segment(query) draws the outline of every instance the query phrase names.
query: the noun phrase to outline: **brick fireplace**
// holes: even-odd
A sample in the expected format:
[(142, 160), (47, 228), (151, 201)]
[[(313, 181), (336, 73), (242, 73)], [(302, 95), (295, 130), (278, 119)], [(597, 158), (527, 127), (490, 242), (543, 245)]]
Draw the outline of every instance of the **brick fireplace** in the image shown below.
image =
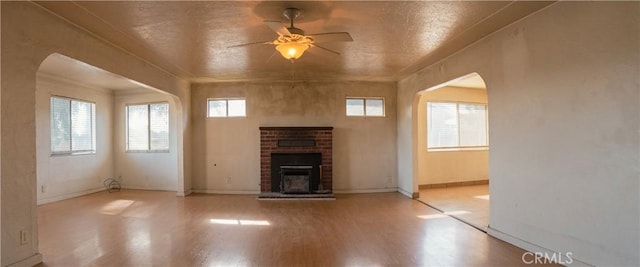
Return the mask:
[(306, 181), (309, 181), (309, 193), (332, 193), (332, 135), (333, 127), (260, 127), (260, 148), (261, 174), (260, 181), (261, 193), (282, 193), (282, 172), (280, 168), (290, 168), (309, 169), (309, 174)]

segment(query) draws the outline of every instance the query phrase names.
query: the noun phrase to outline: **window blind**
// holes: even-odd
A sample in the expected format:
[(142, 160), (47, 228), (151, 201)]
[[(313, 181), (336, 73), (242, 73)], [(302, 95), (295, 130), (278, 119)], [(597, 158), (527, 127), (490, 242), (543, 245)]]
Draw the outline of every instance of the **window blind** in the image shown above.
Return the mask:
[(459, 104), (460, 136), (460, 146), (487, 146), (487, 140), (486, 105)]
[(148, 114), (148, 105), (128, 105), (127, 108), (127, 150), (148, 150), (149, 137), (148, 130), (149, 125)]
[(51, 149), (52, 153), (63, 153), (86, 152), (95, 150), (94, 132), (95, 118), (95, 104), (89, 102), (70, 99), (62, 97), (50, 97), (51, 110), (50, 133)]
[(127, 105), (127, 142), (126, 146), (128, 151), (158, 151), (169, 150), (169, 107), (168, 103), (153, 103), (155, 104), (132, 105)]
[(72, 143), (71, 147), (72, 151), (91, 151), (93, 142), (92, 129), (92, 104), (87, 102), (71, 101), (71, 129), (72, 137), (71, 139)]
[(71, 125), (71, 119), (70, 100), (62, 98), (52, 97), (51, 100), (51, 126), (50, 124), (51, 132), (51, 151), (54, 153), (67, 152), (71, 152), (71, 137), (70, 133)]
[(429, 102), (427, 106), (427, 130), (428, 148), (474, 147), (487, 146), (487, 106), (483, 104), (441, 103)]
[(150, 150), (169, 150), (169, 107), (168, 103), (162, 103), (160, 104), (153, 104), (149, 105), (150, 110), (150, 114), (149, 118), (150, 122)]
[(455, 147), (459, 145), (458, 138), (457, 104), (453, 103), (428, 103), (428, 109), (429, 113), (428, 118), (428, 141), (429, 147)]

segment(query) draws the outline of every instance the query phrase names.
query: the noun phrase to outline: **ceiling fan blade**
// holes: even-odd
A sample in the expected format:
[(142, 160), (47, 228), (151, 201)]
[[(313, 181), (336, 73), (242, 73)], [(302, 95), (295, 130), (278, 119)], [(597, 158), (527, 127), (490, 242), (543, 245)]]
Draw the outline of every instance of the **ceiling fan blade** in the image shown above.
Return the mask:
[(242, 44), (238, 45), (229, 46), (226, 48), (231, 48), (247, 46), (253, 45), (266, 44), (273, 44), (273, 42), (271, 41), (261, 41), (259, 42), (255, 42)]
[(340, 53), (336, 51), (323, 47), (319, 46), (315, 44), (311, 44), (312, 47), (316, 47), (324, 50), (335, 54), (340, 55)]
[(274, 56), (275, 55), (279, 52), (276, 50), (276, 52), (275, 50), (267, 60), (265, 63), (266, 64), (268, 64)]
[(323, 33), (307, 35), (314, 39), (314, 43), (331, 42), (349, 42), (353, 41), (353, 39), (348, 32), (332, 32), (328, 33)]
[(279, 35), (290, 36), (291, 34), (284, 24), (281, 23), (283, 22), (277, 21), (273, 21), (265, 20), (264, 23), (266, 25), (274, 31)]

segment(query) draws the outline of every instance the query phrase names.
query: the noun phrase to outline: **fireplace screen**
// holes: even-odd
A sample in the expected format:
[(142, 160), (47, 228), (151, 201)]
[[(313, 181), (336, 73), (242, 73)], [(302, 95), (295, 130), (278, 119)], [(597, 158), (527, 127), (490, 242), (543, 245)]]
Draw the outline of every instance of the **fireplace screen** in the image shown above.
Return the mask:
[(311, 173), (313, 166), (280, 166), (281, 178), (281, 193), (310, 193), (310, 179)]

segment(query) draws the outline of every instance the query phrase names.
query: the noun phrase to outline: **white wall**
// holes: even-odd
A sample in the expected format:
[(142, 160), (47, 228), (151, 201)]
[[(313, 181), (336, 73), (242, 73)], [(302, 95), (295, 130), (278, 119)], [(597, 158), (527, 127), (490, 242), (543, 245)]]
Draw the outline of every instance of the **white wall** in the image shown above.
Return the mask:
[[(398, 187), (404, 193), (417, 192), (417, 181), (413, 175), (414, 112), (415, 92), (473, 72), (480, 72), (489, 89), (491, 152), (490, 156), (491, 190), (491, 232), (519, 245), (536, 245), (556, 251), (572, 251), (575, 258), (597, 265), (639, 265), (639, 156), (638, 123), (640, 115), (638, 74), (640, 19), (638, 2), (560, 2), (511, 26), (436, 64), (407, 77), (399, 83), (397, 114)], [(177, 95), (184, 112), (181, 119), (189, 118), (189, 90), (186, 82), (104, 42), (28, 2), (2, 2), (2, 69), (0, 158), (2, 230), (1, 265), (38, 260), (38, 242), (36, 212), (36, 72), (40, 63), (49, 54), (57, 52)], [(184, 150), (183, 167), (190, 162), (188, 121), (182, 121), (179, 128), (179, 150)], [(194, 174), (206, 169), (195, 151), (202, 143), (194, 145)], [(19, 232), (25, 228), (32, 236), (28, 245), (19, 245)], [(182, 185), (189, 184), (189, 175), (185, 175)], [(201, 116), (194, 115), (194, 125)], [(205, 132), (192, 132), (195, 137)]]
[[(36, 144), (36, 73), (42, 61), (53, 53), (58, 53), (172, 94), (180, 99), (179, 129), (177, 134), (180, 165), (178, 178), (185, 192), (190, 180), (188, 167), (190, 152), (189, 125), (186, 119), (189, 117), (189, 83), (107, 43), (82, 29), (76, 27), (42, 9), (32, 2), (13, 2), (1, 1), (2, 18), (1, 59), (1, 117), (0, 152), (2, 160), (0, 164), (1, 175), (1, 242), (0, 247), (1, 253), (0, 265), (5, 266), (13, 263), (28, 265), (39, 263), (42, 258), (38, 251), (37, 213)], [(28, 244), (20, 245), (20, 230), (25, 230), (30, 238)]]
[[(114, 140), (113, 146), (115, 163), (115, 176), (120, 182), (123, 188), (137, 189), (156, 190), (176, 191), (178, 184), (178, 161), (177, 140), (176, 136), (177, 132), (177, 121), (176, 106), (174, 97), (163, 93), (155, 92), (149, 90), (149, 92), (129, 91), (116, 91), (114, 103), (114, 126), (113, 130)], [(131, 104), (138, 104), (153, 103), (156, 102), (169, 102), (169, 152), (126, 152), (126, 147), (125, 143), (126, 137), (126, 105)]]
[(487, 104), (487, 97), (486, 90), (482, 89), (466, 88), (448, 86), (431, 91), (421, 92), (418, 109), (418, 140), (417, 145), (419, 161), (418, 173), (420, 185), (425, 185), (451, 183), (484, 180), (489, 180), (488, 165), (488, 150), (439, 151), (428, 151), (427, 146), (428, 133), (427, 128), (428, 123), (427, 110), (426, 106), (428, 101), (439, 102), (458, 102)]
[[(490, 234), (528, 249), (572, 253), (574, 259), (595, 265), (639, 265), (640, 237), (639, 156), (640, 87), (638, 76), (640, 72), (640, 2), (558, 2), (486, 38), (442, 61), (407, 77), (398, 84), (398, 140), (414, 140), (413, 131), (416, 92), (473, 72), (479, 73), (486, 83), (491, 110), (489, 114), (491, 152), (489, 156), (491, 186)], [(398, 141), (399, 183), (407, 190), (416, 190), (418, 178), (412, 174), (412, 142)]]
[[(333, 188), (335, 192), (356, 192), (395, 191), (397, 186), (395, 177), (396, 159), (395, 105), (396, 88), (395, 83), (357, 82), (275, 82), (271, 83), (225, 83), (195, 84), (192, 89), (193, 139), (195, 143), (193, 158), (194, 192), (259, 193), (260, 165), (259, 126), (333, 126)], [(223, 98), (225, 97), (245, 97), (247, 101), (247, 118), (206, 118), (206, 98)], [(346, 117), (345, 112), (345, 100), (346, 96), (357, 97), (385, 97), (386, 117)]]
[[(66, 80), (62, 78), (39, 74), (37, 78), (36, 93), (36, 107), (37, 181), (37, 188), (38, 204), (46, 203), (98, 191), (104, 189), (102, 181), (113, 176), (112, 122), (113, 118), (113, 93), (109, 90), (90, 87)], [(60, 155), (52, 156), (50, 146), (50, 96), (61, 96), (94, 102), (96, 110), (95, 134), (96, 140), (96, 150), (95, 154), (73, 155)]]

